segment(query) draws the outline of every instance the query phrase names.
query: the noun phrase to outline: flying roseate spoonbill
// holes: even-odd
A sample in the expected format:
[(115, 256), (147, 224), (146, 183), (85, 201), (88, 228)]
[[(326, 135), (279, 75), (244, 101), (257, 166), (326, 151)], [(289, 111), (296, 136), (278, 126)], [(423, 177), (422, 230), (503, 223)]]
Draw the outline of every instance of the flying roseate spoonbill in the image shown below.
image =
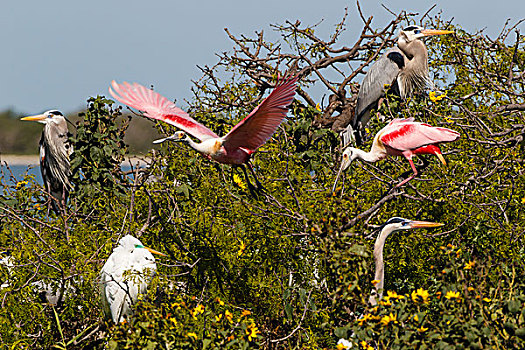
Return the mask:
[[(119, 84), (113, 81), (109, 92), (118, 101), (131, 107), (144, 111), (143, 115), (149, 118), (163, 121), (183, 130), (165, 138), (154, 142), (159, 143), (167, 140), (184, 142), (203, 155), (220, 163), (242, 166), (248, 185), (252, 186), (248, 179), (244, 165), (246, 163), (256, 179), (258, 186), (260, 185), (249, 162), (251, 155), (271, 137), (285, 117), (289, 106), (294, 99), (298, 76), (280, 80), (269, 96), (265, 99), (246, 117), (231, 129), (229, 133), (224, 136), (220, 137), (212, 131), (196, 121), (180, 108), (176, 107), (174, 103), (159, 94), (136, 83), (130, 84), (126, 82)], [(193, 141), (187, 134), (191, 135), (201, 141), (200, 143)]]
[(425, 123), (415, 122), (413, 117), (405, 119), (395, 119), (377, 133), (374, 139), (371, 150), (367, 152), (361, 150), (353, 147), (349, 147), (344, 150), (340, 169), (337, 175), (332, 191), (334, 192), (341, 173), (347, 169), (356, 158), (369, 162), (375, 162), (383, 159), (389, 156), (404, 156), (409, 162), (413, 171), (413, 175), (400, 182), (396, 187), (401, 186), (415, 177), (418, 173), (416, 168), (412, 160), (413, 155), (420, 154), (435, 154), (445, 166), (446, 162), (440, 151), (439, 144), (445, 142), (451, 142), (457, 140), (461, 135), (457, 132), (448, 128), (434, 127)]
[(384, 284), (384, 266), (383, 251), (386, 240), (389, 235), (397, 231), (408, 230), (415, 228), (430, 228), (443, 226), (445, 224), (423, 221), (413, 221), (408, 219), (397, 217), (392, 217), (384, 223), (382, 229), (375, 242), (373, 255), (375, 262), (375, 289), (370, 296), (369, 301), (372, 305), (376, 305), (378, 300), (382, 299)]
[(42, 176), (47, 192), (51, 194), (53, 198), (51, 202), (54, 210), (57, 214), (61, 213), (65, 206), (69, 190), (71, 190), (72, 186), (69, 180), (71, 174), (70, 169), (70, 156), (73, 151), (73, 147), (68, 140), (69, 134), (66, 119), (60, 111), (56, 110), (49, 110), (42, 114), (33, 116), (24, 117), (20, 120), (31, 121), (37, 121), (44, 124), (42, 135), (39, 143), (40, 165)]
[(140, 240), (130, 235), (126, 235), (120, 239), (117, 246), (114, 250), (101, 270), (100, 283), (100, 291), (105, 315), (116, 323), (122, 322), (125, 317), (132, 314), (132, 306), (137, 302), (139, 294), (145, 293), (148, 285), (156, 271), (155, 259), (152, 254), (165, 255), (150, 248), (144, 247)]
[(385, 52), (370, 68), (364, 78), (359, 90), (354, 117), (349, 128), (343, 134), (345, 146), (350, 140), (352, 130), (354, 133), (357, 147), (361, 144), (365, 127), (371, 118), (370, 111), (377, 108), (380, 101), (385, 95), (385, 85), (390, 86), (392, 92), (405, 99), (417, 91), (423, 91), (428, 87), (435, 87), (429, 76), (427, 48), (421, 38), (429, 36), (455, 33), (453, 31), (428, 29), (417, 26), (409, 26), (400, 31), (398, 35), (397, 46)]

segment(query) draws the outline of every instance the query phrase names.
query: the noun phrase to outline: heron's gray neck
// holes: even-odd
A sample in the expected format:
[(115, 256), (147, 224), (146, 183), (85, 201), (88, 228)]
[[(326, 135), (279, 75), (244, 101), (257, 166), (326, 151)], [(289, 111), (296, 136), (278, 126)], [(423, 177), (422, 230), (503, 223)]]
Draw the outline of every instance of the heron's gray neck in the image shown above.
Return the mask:
[[(369, 301), (372, 305), (376, 305), (378, 300), (382, 299), (384, 284), (384, 266), (383, 251), (385, 243), (387, 238), (391, 232), (389, 231), (382, 230), (375, 242), (373, 256), (374, 254), (375, 266), (375, 271), (374, 280), (378, 281), (375, 286), (375, 289), (371, 295)], [(377, 295), (377, 300), (375, 299)]]
[(405, 67), (400, 73), (398, 79), (401, 97), (406, 98), (412, 95), (416, 91), (422, 91), (428, 87), (433, 85), (429, 77), (428, 64), (428, 53), (425, 44), (420, 40), (414, 40), (410, 42), (402, 41), (398, 41), (398, 47), (406, 55)]

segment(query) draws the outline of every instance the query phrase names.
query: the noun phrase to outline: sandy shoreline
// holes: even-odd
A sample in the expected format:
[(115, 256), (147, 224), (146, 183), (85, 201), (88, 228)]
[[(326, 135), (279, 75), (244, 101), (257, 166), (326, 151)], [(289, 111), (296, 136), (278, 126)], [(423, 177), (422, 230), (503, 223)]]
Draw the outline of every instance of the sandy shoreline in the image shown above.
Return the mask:
[[(25, 166), (34, 165), (39, 165), (39, 155), (10, 155), (0, 154), (0, 163), (3, 164), (8, 163), (6, 164), (15, 166), (21, 165)], [(138, 164), (140, 166), (145, 166), (150, 159), (142, 157), (134, 156), (125, 157), (125, 161), (121, 165), (129, 165), (130, 160), (134, 167)]]

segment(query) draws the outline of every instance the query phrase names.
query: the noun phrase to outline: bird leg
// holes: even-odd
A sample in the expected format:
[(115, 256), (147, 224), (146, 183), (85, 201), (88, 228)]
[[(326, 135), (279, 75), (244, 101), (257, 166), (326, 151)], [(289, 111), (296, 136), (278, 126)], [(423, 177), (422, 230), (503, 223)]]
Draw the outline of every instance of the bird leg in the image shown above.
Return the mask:
[(248, 161), (247, 165), (253, 176), (255, 180), (257, 187), (258, 190), (260, 191), (264, 191), (265, 189), (260, 181), (259, 181), (257, 176), (254, 170), (252, 165)]
[[(245, 168), (244, 163), (241, 167), (243, 171), (245, 178), (246, 181), (251, 194), (255, 197), (257, 198), (258, 196), (258, 188), (254, 186), (253, 185), (250, 181), (248, 175), (246, 171), (246, 166)], [(258, 183), (257, 179), (256, 180)]]
[(416, 176), (417, 176), (418, 172), (412, 160), (412, 156), (406, 156), (406, 157), (410, 164), (413, 171), (413, 174), (406, 179), (400, 182), (400, 183), (395, 186), (395, 188), (399, 188), (400, 187), (406, 183), (411, 180)]

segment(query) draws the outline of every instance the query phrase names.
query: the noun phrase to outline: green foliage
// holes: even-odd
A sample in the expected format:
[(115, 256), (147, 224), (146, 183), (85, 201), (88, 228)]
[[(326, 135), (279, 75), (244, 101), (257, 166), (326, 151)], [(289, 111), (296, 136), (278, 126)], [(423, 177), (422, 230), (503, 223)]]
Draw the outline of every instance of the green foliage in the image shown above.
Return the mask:
[(92, 209), (87, 204), (97, 200), (101, 191), (122, 195), (125, 191), (123, 184), (125, 180), (120, 167), (128, 148), (123, 141), (128, 124), (125, 120), (121, 126), (114, 121), (121, 114), (119, 109), (113, 111), (111, 107), (113, 102), (99, 96), (88, 100), (88, 107), (85, 113), (81, 113), (82, 120), (77, 123), (76, 136), (71, 139), (74, 149), (71, 159), (72, 181), (75, 185), (75, 194), (71, 197), (76, 197), (78, 201), (83, 202), (82, 207)]

